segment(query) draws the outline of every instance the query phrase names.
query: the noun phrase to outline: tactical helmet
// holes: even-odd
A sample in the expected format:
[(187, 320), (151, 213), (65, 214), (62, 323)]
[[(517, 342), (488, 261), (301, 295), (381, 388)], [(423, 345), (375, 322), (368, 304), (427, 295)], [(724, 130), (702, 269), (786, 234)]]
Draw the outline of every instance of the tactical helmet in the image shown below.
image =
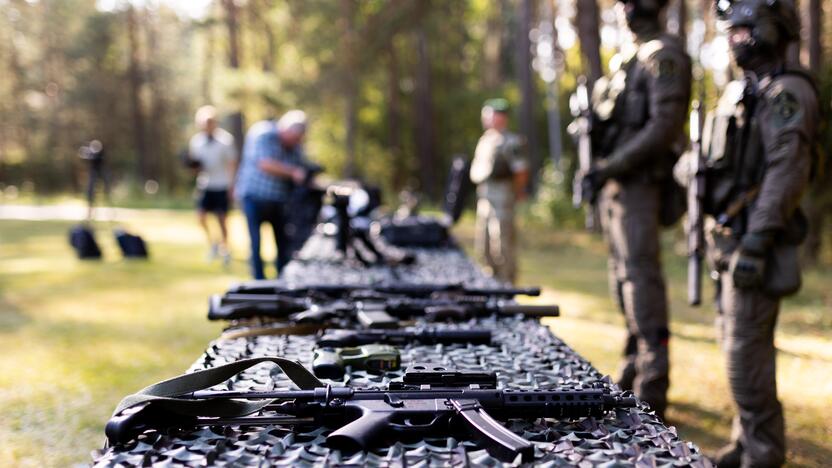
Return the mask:
[(636, 35), (653, 32), (661, 28), (659, 18), (660, 11), (667, 5), (668, 0), (619, 0), (617, 1), (625, 6), (625, 18), (628, 26)]
[(753, 42), (750, 46), (756, 52), (770, 53), (783, 50), (789, 42), (799, 39), (800, 29), (799, 19), (793, 0), (715, 0), (717, 19), (721, 26), (727, 29), (742, 27), (748, 27), (751, 31), (751, 37)]
[(636, 9), (645, 12), (650, 12), (657, 13), (663, 8), (667, 5), (669, 0), (618, 0), (618, 2), (625, 4), (625, 5), (631, 3), (635, 6)]

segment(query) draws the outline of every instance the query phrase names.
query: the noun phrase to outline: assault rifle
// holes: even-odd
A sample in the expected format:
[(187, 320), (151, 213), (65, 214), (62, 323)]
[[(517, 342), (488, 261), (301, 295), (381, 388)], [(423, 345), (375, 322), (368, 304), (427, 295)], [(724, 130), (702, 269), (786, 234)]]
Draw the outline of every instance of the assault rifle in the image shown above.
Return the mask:
[(210, 298), (208, 320), (235, 320), (262, 317), (286, 319), (296, 323), (323, 323), (329, 319), (346, 316), (353, 316), (364, 326), (370, 328), (398, 328), (399, 319), (423, 316), (429, 321), (460, 320), (489, 314), (508, 315), (519, 314), (534, 317), (559, 316), (559, 308), (555, 305), (523, 305), (485, 295), (473, 294), (434, 294), (435, 298), (413, 298), (405, 296), (356, 291), (349, 299), (323, 300), (285, 296), (281, 294), (257, 294), (231, 293), (223, 296), (215, 295)]
[[(548, 418), (569, 419), (587, 417), (603, 417), (608, 411), (636, 406), (636, 399), (601, 388), (557, 388), (526, 390), (483, 388), (475, 383), (483, 374), (478, 372), (473, 379), (439, 366), (435, 376), (426, 373), (418, 376), (418, 384), (400, 383), (388, 390), (328, 386), (320, 382), (299, 364), (282, 358), (251, 359), (181, 376), (149, 387), (123, 400), (105, 430), (109, 443), (126, 443), (148, 429), (160, 430), (177, 427), (274, 424), (334, 428), (325, 441), (331, 448), (350, 452), (370, 449), (405, 436), (450, 433), (461, 427), (484, 444), (489, 453), (503, 461), (514, 461), (519, 454), (525, 462), (531, 461), (534, 450), (532, 443), (507, 429), (494, 418)], [(302, 390), (278, 391), (217, 391), (205, 390), (248, 368), (265, 361), (273, 362), (304, 384)], [(271, 415), (265, 416), (248, 416), (262, 410)], [(484, 387), (490, 387), (494, 379), (483, 380)]]
[(520, 295), (531, 296), (539, 296), (541, 292), (540, 287), (520, 288), (512, 288), (498, 287), (490, 288), (468, 287), (458, 283), (428, 284), (389, 283), (360, 285), (361, 284), (324, 284), (300, 286), (290, 285), (280, 280), (255, 280), (241, 283), (232, 286), (226, 293), (267, 294), (277, 294), (298, 297), (319, 296), (323, 295), (332, 298), (341, 298), (362, 291), (384, 294), (394, 294), (412, 297), (429, 297), (438, 293), (455, 293), (467, 295), (493, 296), (507, 298)]
[(586, 78), (582, 76), (578, 80), (578, 85), (575, 93), (570, 100), (570, 109), (575, 121), (568, 127), (570, 132), (577, 142), (578, 156), (578, 166), (573, 179), (573, 207), (578, 208), (586, 204), (585, 227), (589, 230), (594, 230), (595, 220), (593, 204), (596, 195), (587, 191), (587, 186), (583, 181), (586, 174), (591, 170), (592, 160), (592, 142), (591, 138), (592, 114), (589, 93)]
[(396, 345), (401, 345), (413, 342), (428, 344), (453, 344), (457, 343), (490, 344), (492, 336), (491, 331), (487, 329), (451, 329), (429, 328), (408, 328), (397, 330), (361, 330), (329, 329), (317, 338), (317, 345), (323, 347), (352, 347), (375, 343), (380, 343)]
[(705, 192), (704, 160), (701, 147), (701, 129), (700, 106), (699, 101), (693, 101), (690, 117), (691, 165), (690, 172), (693, 176), (688, 185), (687, 196), (687, 211), (688, 215), (687, 224), (688, 270), (688, 301), (690, 305), (697, 306), (701, 304), (702, 288), (702, 267), (704, 255), (704, 218), (703, 203)]

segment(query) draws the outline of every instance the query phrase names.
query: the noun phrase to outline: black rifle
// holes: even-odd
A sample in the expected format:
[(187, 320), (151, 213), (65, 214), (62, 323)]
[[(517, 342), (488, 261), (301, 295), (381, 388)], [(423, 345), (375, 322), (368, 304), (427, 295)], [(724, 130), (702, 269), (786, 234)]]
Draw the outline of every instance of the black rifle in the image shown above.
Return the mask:
[(427, 328), (409, 328), (397, 330), (360, 330), (330, 329), (325, 331), (317, 340), (317, 345), (323, 347), (354, 347), (374, 343), (379, 343), (399, 345), (415, 342), (426, 344), (453, 344), (457, 343), (490, 344), (492, 336), (490, 330), (484, 329), (449, 329)]
[[(531, 461), (534, 452), (532, 443), (508, 430), (494, 418), (547, 418), (570, 419), (586, 417), (603, 417), (609, 410), (636, 407), (636, 399), (601, 388), (576, 389), (564, 388), (525, 390), (482, 388), (468, 383), (465, 378), (453, 380), (466, 374), (449, 372), (443, 369), (438, 378), (421, 376), (418, 380), (441, 381), (443, 374), (446, 379), (441, 385), (400, 383), (396, 389), (383, 390), (325, 386), (293, 391), (218, 391), (202, 390), (175, 394), (161, 389), (173, 387), (183, 388), (182, 378), (199, 379), (199, 375), (189, 374), (157, 384), (125, 399), (105, 428), (109, 443), (126, 443), (148, 429), (162, 429), (177, 427), (280, 424), (294, 426), (323, 426), (337, 429), (326, 437), (327, 445), (335, 449), (347, 451), (367, 450), (408, 435), (434, 435), (461, 427), (484, 444), (490, 454), (505, 461), (514, 461), (519, 454), (524, 461)], [(241, 400), (268, 400), (266, 405), (242, 406)], [(154, 391), (165, 398), (148, 401), (139, 399)], [(272, 416), (245, 416), (265, 408)], [(242, 414), (234, 409), (246, 408)], [(203, 386), (214, 383), (202, 381)], [(212, 372), (223, 371), (215, 367)]]
[(575, 120), (569, 129), (576, 141), (578, 149), (578, 166), (573, 179), (573, 205), (576, 209), (586, 204), (585, 227), (589, 230), (595, 230), (594, 200), (597, 194), (587, 192), (588, 187), (583, 180), (586, 174), (591, 170), (592, 162), (592, 141), (591, 137), (592, 125), (592, 111), (590, 107), (590, 99), (586, 78), (582, 76), (578, 80), (578, 85), (575, 93), (570, 100), (570, 108)]
[(467, 287), (461, 284), (416, 284), (394, 283), (359, 285), (327, 284), (300, 286), (291, 286), (280, 280), (254, 280), (232, 286), (226, 293), (269, 294), (278, 294), (297, 297), (318, 296), (323, 295), (335, 298), (343, 297), (359, 291), (369, 291), (382, 294), (396, 294), (414, 297), (429, 297), (437, 293), (457, 293), (467, 295), (493, 296), (508, 298), (520, 295), (531, 296), (539, 296), (541, 292), (539, 287), (523, 288), (506, 288), (502, 287), (488, 288)]
[(288, 297), (282, 294), (260, 294), (230, 293), (223, 296), (215, 295), (210, 298), (208, 320), (235, 320), (259, 317), (287, 319), (297, 323), (323, 323), (329, 319), (352, 314), (363, 326), (371, 328), (394, 328), (398, 326), (398, 319), (422, 316), (432, 321), (453, 320), (463, 320), (471, 317), (494, 314), (503, 315), (522, 315), (536, 317), (559, 316), (559, 308), (555, 305), (523, 305), (485, 295), (473, 294), (434, 294), (435, 298), (414, 298), (398, 295), (356, 290), (349, 299), (324, 300)]
[(701, 304), (702, 296), (702, 267), (704, 256), (704, 215), (703, 204), (705, 192), (705, 177), (704, 173), (705, 165), (701, 147), (701, 128), (700, 105), (698, 101), (693, 101), (690, 117), (691, 165), (690, 172), (693, 176), (689, 183), (687, 193), (687, 211), (688, 215), (687, 224), (688, 269), (688, 301), (690, 305), (697, 306)]

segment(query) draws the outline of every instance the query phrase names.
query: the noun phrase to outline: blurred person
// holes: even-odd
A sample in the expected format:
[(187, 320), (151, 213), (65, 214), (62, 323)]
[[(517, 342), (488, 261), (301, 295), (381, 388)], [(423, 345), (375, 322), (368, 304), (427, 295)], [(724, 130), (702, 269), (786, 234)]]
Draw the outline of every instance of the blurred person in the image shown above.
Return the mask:
[(477, 144), (470, 171), (470, 179), (477, 187), (477, 221), (475, 242), (477, 254), (493, 276), (506, 283), (515, 283), (517, 269), (514, 211), (516, 203), (525, 198), (528, 179), (528, 168), (526, 160), (523, 155), (525, 143), (522, 137), (508, 131), (509, 112), (509, 104), (507, 100), (500, 98), (486, 101), (480, 113), (484, 132)]
[(103, 192), (107, 203), (110, 203), (110, 187), (109, 172), (105, 165), (105, 152), (103, 144), (100, 140), (92, 140), (87, 145), (83, 146), (79, 149), (79, 157), (88, 163), (89, 169), (89, 174), (86, 195), (88, 206), (88, 211), (87, 220), (92, 221), (95, 200), (95, 195), (97, 182), (101, 181), (103, 185)]
[[(717, 280), (717, 330), (727, 361), (728, 382), (736, 408), (730, 443), (716, 453), (714, 461), (718, 467), (777, 467), (785, 463), (786, 447), (783, 408), (777, 396), (775, 330), (782, 298), (799, 290), (801, 282), (798, 248), (807, 235), (807, 221), (800, 208), (800, 200), (809, 185), (820, 118), (817, 89), (810, 75), (798, 66), (787, 63), (787, 47), (801, 36), (797, 10), (792, 0), (736, 0), (717, 3), (717, 23), (727, 32), (733, 62), (742, 69), (745, 78), (729, 83), (724, 89), (715, 110), (708, 115), (703, 136), (702, 155), (704, 163), (707, 258)], [(682, 159), (675, 169), (682, 182), (690, 182), (690, 161)]]
[[(660, 231), (662, 226), (674, 223), (684, 210), (683, 194), (673, 180), (672, 169), (685, 143), (684, 127), (691, 93), (691, 61), (678, 37), (663, 31), (662, 11), (668, 0), (620, 0), (617, 7), (633, 38), (610, 62), (611, 75), (597, 80), (593, 92), (592, 113), (593, 166), (582, 178), (582, 187), (591, 200), (597, 194), (599, 217), (609, 252), (608, 265), (610, 290), (626, 320), (627, 338), (617, 383), (647, 402), (660, 418), (664, 419), (669, 385), (669, 318), (667, 294), (660, 256)], [(679, 199), (678, 206), (669, 204)]]
[(303, 184), (307, 178), (307, 170), (304, 166), (304, 150), (302, 145), (307, 131), (307, 117), (302, 110), (290, 110), (277, 120), (260, 121), (251, 126), (246, 136), (240, 170), (238, 174), (235, 194), (240, 202), (247, 221), (250, 236), (251, 254), (250, 260), (252, 276), (256, 279), (265, 279), (264, 267), (260, 252), (261, 240), (260, 230), (263, 223), (271, 224), (277, 250), (276, 267), (278, 276), (291, 257), (290, 240), (286, 228), (288, 216), (287, 207), (293, 186)]
[[(226, 266), (230, 263), (230, 253), (228, 241), (227, 214), (229, 210), (234, 178), (237, 165), (237, 155), (232, 134), (218, 127), (216, 108), (210, 106), (203, 106), (195, 113), (195, 124), (200, 131), (189, 140), (189, 156), (192, 166), (197, 173), (196, 183), (197, 197), (197, 214), (199, 223), (204, 231), (210, 247), (209, 260), (220, 256)], [(207, 220), (209, 212), (216, 217), (220, 230), (220, 240), (214, 240)]]

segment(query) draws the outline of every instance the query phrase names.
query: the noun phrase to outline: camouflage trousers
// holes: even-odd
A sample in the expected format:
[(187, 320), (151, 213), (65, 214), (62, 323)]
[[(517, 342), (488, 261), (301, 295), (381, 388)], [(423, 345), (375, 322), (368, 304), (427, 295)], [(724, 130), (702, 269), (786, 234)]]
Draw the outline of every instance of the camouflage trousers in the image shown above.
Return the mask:
[(669, 338), (667, 296), (660, 258), (660, 227), (659, 222), (660, 190), (658, 185), (640, 182), (624, 184), (611, 180), (606, 185), (600, 197), (599, 206), (601, 223), (610, 253), (608, 263), (610, 289), (626, 319), (628, 336), (619, 384), (626, 389), (632, 389), (639, 398), (646, 401), (662, 418), (667, 405), (667, 392), (669, 385), (669, 365), (668, 346)]
[(783, 465), (785, 458), (785, 433), (782, 405), (777, 399), (774, 332), (780, 306), (780, 301), (759, 291), (735, 288), (730, 272), (720, 273), (717, 329), (727, 360), (728, 381), (737, 410), (732, 429), (732, 442), (738, 445), (742, 454), (741, 463), (743, 467), (777, 467)]
[(514, 209), (513, 202), (496, 203), (486, 198), (479, 198), (477, 205), (477, 218), (475, 238), (475, 248), (477, 255), (491, 275), (504, 282), (514, 284), (516, 276)]

